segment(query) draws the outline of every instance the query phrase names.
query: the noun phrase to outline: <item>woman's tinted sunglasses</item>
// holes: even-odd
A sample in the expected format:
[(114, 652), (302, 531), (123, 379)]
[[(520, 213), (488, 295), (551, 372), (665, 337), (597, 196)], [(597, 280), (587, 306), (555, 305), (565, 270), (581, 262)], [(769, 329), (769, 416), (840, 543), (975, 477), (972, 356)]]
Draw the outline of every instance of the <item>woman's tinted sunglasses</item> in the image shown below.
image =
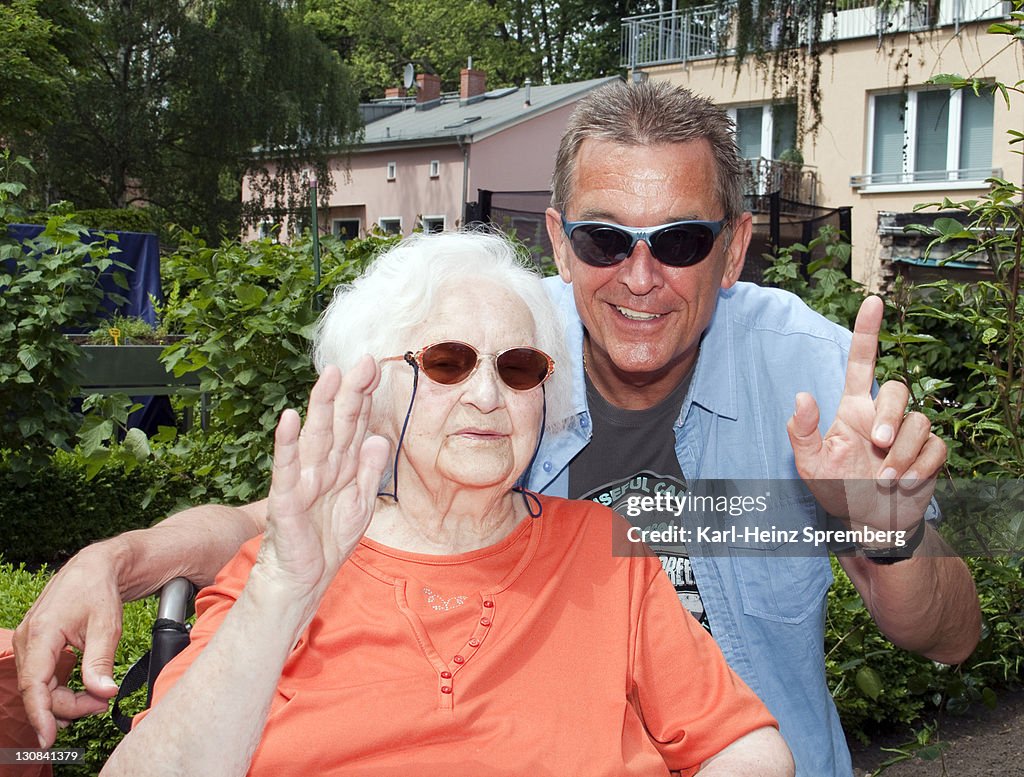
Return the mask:
[(615, 265), (629, 257), (640, 240), (646, 242), (653, 256), (662, 264), (673, 267), (686, 267), (699, 263), (709, 254), (727, 219), (716, 221), (680, 221), (647, 228), (633, 228), (611, 223), (595, 221), (583, 221), (569, 222), (562, 213), (561, 218), (564, 232), (568, 238), (577, 257), (584, 262), (593, 266), (603, 267)]
[(481, 354), (471, 345), (458, 341), (445, 341), (423, 347), (420, 351), (399, 356), (387, 357), (381, 361), (404, 360), (414, 360), (422, 372), (434, 382), (443, 385), (456, 385), (468, 379), (474, 372), (483, 358), (494, 358), (497, 375), (510, 388), (520, 391), (530, 390), (544, 383), (554, 370), (554, 361), (541, 350), (527, 346), (513, 347), (494, 354)]

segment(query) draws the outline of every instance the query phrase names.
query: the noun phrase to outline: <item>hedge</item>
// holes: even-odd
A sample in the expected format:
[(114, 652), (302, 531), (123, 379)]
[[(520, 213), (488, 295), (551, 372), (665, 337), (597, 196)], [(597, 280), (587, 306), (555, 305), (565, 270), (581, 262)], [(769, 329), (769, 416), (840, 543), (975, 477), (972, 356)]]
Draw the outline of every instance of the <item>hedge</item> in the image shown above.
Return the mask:
[(112, 463), (91, 480), (86, 480), (85, 467), (80, 459), (68, 454), (58, 453), (44, 466), (31, 473), (27, 484), (24, 473), (13, 474), (0, 460), (0, 517), (3, 527), (0, 556), (34, 565), (61, 562), (92, 542), (129, 530), (148, 527), (179, 507), (187, 505), (192, 479), (182, 474), (175, 474), (159, 462), (145, 462), (126, 474), (124, 467)]

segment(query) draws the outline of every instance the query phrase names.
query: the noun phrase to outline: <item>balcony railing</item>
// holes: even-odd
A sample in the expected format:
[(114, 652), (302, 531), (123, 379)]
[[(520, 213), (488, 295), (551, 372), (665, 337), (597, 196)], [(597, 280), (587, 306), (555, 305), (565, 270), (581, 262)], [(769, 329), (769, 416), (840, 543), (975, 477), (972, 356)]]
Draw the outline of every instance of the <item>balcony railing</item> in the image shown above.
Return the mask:
[(757, 205), (760, 198), (776, 193), (784, 200), (795, 206), (797, 204), (813, 206), (817, 205), (817, 173), (815, 168), (801, 164), (763, 158), (745, 160), (744, 193), (753, 200), (755, 210), (763, 209)]
[(868, 173), (850, 176), (850, 187), (857, 188), (872, 186), (893, 186), (915, 184), (959, 183), (970, 183), (979, 184), (991, 177), (1001, 177), (1003, 173), (1002, 168), (967, 168), (963, 169), (899, 172)]
[(626, 18), (622, 22), (622, 64), (631, 68), (649, 65), (716, 57), (728, 53), (728, 34), (732, 27), (732, 13), (723, 12), (715, 5), (699, 7)]
[[(735, 6), (707, 5), (623, 18), (621, 32), (621, 66), (634, 68), (731, 55), (735, 50)], [(964, 23), (1003, 18), (1008, 14), (1008, 3), (1002, 0), (888, 0), (881, 2), (865, 0), (838, 0), (842, 9), (821, 19), (821, 41), (828, 41), (881, 36), (888, 34), (937, 27), (954, 26), (957, 30)], [(764, 45), (771, 47), (780, 36), (770, 32)], [(800, 25), (803, 31), (811, 28), (810, 23)]]

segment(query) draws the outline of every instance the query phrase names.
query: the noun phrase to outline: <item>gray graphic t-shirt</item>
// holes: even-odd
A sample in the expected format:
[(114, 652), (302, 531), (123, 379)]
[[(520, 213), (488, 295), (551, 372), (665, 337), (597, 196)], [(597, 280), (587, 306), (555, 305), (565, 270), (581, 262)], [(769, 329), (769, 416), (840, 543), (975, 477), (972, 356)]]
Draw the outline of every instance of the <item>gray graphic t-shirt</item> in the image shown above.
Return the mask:
[[(678, 525), (681, 520), (670, 511), (663, 513), (649, 511), (638, 517), (627, 516), (626, 505), (631, 497), (682, 495), (686, 490), (686, 481), (674, 451), (675, 439), (673, 427), (678, 417), (693, 373), (687, 375), (678, 387), (658, 405), (646, 410), (625, 410), (606, 402), (587, 377), (586, 388), (593, 429), (592, 441), (571, 463), (569, 469), (569, 497), (592, 500), (611, 508), (641, 528), (667, 528)], [(710, 629), (688, 555), (680, 543), (663, 546), (652, 545), (682, 602), (704, 627)]]

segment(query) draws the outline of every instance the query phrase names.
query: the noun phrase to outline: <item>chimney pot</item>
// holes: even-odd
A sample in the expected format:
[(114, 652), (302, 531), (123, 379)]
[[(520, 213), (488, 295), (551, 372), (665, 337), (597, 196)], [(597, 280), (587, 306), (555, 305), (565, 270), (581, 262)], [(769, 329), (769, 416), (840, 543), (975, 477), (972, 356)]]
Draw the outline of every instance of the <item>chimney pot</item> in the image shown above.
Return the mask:
[(416, 101), (418, 107), (428, 103), (439, 101), (441, 92), (440, 88), (441, 82), (440, 77), (434, 74), (424, 73), (416, 75), (417, 89), (417, 94)]
[(486, 73), (481, 70), (476, 70), (469, 68), (463, 68), (460, 72), (460, 102), (464, 104), (470, 104), (481, 99), (486, 91)]

